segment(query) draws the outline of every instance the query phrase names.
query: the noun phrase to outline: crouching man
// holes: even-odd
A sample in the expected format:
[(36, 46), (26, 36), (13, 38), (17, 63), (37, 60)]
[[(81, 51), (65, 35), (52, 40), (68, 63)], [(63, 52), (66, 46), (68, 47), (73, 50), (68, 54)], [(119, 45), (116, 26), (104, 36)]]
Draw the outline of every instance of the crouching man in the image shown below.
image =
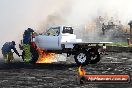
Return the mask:
[(6, 63), (10, 63), (14, 58), (13, 56), (13, 52), (10, 50), (13, 49), (16, 54), (20, 57), (19, 53), (18, 52), (15, 47), (16, 43), (15, 45), (15, 41), (11, 41), (13, 42), (6, 42), (3, 46), (1, 50), (2, 50), (2, 53)]

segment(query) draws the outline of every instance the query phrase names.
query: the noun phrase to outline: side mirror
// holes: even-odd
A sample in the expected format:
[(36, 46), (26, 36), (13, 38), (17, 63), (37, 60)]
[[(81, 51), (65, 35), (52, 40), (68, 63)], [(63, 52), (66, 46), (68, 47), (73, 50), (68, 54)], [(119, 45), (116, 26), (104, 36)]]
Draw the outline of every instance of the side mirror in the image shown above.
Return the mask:
[(47, 33), (48, 37), (50, 34), (51, 33)]

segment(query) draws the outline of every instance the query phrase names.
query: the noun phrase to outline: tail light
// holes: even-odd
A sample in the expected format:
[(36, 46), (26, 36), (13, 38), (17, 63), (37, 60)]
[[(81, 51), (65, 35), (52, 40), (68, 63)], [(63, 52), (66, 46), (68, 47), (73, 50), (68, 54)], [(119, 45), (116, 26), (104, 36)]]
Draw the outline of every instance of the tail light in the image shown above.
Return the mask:
[(35, 33), (33, 31), (31, 38), (31, 43), (34, 48), (36, 48), (35, 39)]
[(33, 31), (31, 38), (31, 42), (35, 42), (35, 33)]

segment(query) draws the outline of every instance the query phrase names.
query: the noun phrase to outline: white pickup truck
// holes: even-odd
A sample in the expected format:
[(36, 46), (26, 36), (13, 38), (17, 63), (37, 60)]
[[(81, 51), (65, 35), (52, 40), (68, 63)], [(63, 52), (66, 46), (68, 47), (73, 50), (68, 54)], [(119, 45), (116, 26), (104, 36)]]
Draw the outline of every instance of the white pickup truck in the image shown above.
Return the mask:
[[(44, 50), (48, 52), (59, 53), (57, 54), (67, 53), (67, 56), (74, 55), (75, 63), (76, 61), (77, 65), (85, 65), (89, 63), (94, 64), (100, 61), (100, 54), (99, 49), (103, 47), (98, 45), (108, 44), (106, 43), (112, 43), (110, 42), (83, 42), (82, 39), (77, 39), (75, 33), (74, 35), (72, 27), (62, 26), (56, 26), (54, 27), (50, 27), (45, 33), (41, 34), (38, 35), (33, 38), (32, 41), (33, 42), (36, 44), (36, 47), (42, 49), (40, 50)], [(32, 59), (36, 59), (37, 60), (36, 58), (38, 58), (38, 54), (37, 57), (31, 52), (33, 57), (32, 58)]]

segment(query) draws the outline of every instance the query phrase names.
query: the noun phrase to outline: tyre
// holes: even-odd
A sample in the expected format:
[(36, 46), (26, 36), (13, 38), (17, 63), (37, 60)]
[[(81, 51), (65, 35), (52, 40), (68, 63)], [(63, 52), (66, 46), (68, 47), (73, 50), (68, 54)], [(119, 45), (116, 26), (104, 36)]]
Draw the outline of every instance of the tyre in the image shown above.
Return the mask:
[(30, 63), (35, 64), (37, 61), (39, 57), (39, 55), (37, 51), (34, 47), (30, 46), (30, 48), (31, 58)]
[(99, 52), (94, 49), (90, 49), (92, 50), (89, 50), (90, 58), (91, 56), (90, 60), (90, 64), (95, 64), (100, 61), (100, 56)]
[(87, 51), (80, 51), (76, 53), (74, 57), (75, 61), (76, 62), (79, 67), (80, 65), (83, 66), (87, 65), (90, 59), (90, 57)]

